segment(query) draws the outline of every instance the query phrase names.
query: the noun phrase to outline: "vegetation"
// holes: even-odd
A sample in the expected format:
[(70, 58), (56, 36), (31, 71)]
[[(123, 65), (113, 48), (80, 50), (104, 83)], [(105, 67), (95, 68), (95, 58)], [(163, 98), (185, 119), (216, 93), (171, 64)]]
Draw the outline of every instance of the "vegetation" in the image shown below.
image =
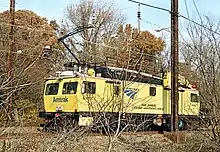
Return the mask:
[[(162, 64), (157, 62), (161, 61), (160, 56), (165, 47), (165, 41), (160, 38), (147, 31), (140, 31), (139, 32), (137, 28), (132, 28), (130, 24), (128, 24), (124, 26), (123, 25), (119, 25), (118, 29), (117, 34), (109, 40), (107, 39), (111, 45), (115, 47), (116, 48), (108, 48), (108, 51), (106, 51), (105, 55), (108, 61), (108, 63), (118, 67), (122, 67), (135, 70), (149, 73), (154, 74), (160, 72), (158, 71), (161, 65)], [(157, 68), (157, 70), (154, 69)], [(120, 47), (123, 46), (122, 48)]]
[[(86, 30), (76, 35), (75, 34), (75, 39), (69, 39), (69, 43), (73, 51), (77, 54), (81, 61), (90, 62), (100, 62), (106, 60), (102, 56), (106, 48), (101, 48), (102, 43), (104, 42), (104, 38), (109, 38), (117, 32), (117, 28), (119, 24), (123, 24), (125, 20), (124, 16), (123, 16), (119, 10), (115, 8), (112, 1), (102, 1), (102, 3), (96, 0), (92, 1), (83, 0), (80, 3), (67, 6), (66, 13), (66, 17), (65, 21), (62, 26), (63, 33), (67, 33), (72, 31), (75, 27), (80, 26), (84, 26), (93, 25), (94, 28)], [(105, 44), (108, 45), (108, 43)]]
[[(77, 56), (81, 62), (105, 62), (109, 65), (155, 74), (160, 70), (162, 62), (160, 58), (165, 48), (165, 40), (158, 37), (147, 31), (140, 31), (129, 24), (125, 24), (126, 19), (122, 13), (115, 7), (113, 1), (102, 1), (102, 4), (97, 0), (83, 0), (78, 3), (68, 5), (65, 11), (65, 18), (59, 26), (55, 20), (50, 21), (28, 10), (19, 10), (15, 12), (14, 39), (13, 60), (13, 75), (12, 84), (7, 77), (8, 65), (7, 57), (11, 42), (9, 33), (10, 23), (10, 14), (8, 10), (0, 13), (0, 97), (0, 118), (2, 127), (8, 119), (13, 121), (12, 116), (17, 117), (20, 122), (16, 124), (32, 124), (38, 124), (38, 110), (43, 107), (42, 98), (42, 94), (44, 86), (44, 78), (54, 74), (55, 71), (63, 68), (63, 64), (68, 61), (74, 61), (72, 57), (65, 48), (57, 43), (57, 38), (67, 33), (72, 31), (75, 27), (93, 25), (94, 28), (86, 30), (74, 36), (67, 39), (66, 42), (70, 48)], [(181, 39), (181, 51), (183, 63), (180, 64), (180, 70), (181, 74), (187, 77), (192, 83), (196, 83), (201, 93), (202, 113), (205, 119), (204, 124), (198, 128), (204, 127), (209, 129), (207, 132), (199, 131), (198, 134), (188, 134), (187, 141), (183, 144), (175, 144), (166, 138), (162, 138), (159, 134), (155, 141), (161, 138), (161, 143), (152, 145), (151, 136), (147, 140), (145, 136), (139, 140), (139, 136), (123, 136), (119, 129), (115, 134), (111, 134), (108, 129), (106, 132), (107, 136), (102, 138), (90, 136), (86, 127), (81, 130), (73, 129), (69, 133), (63, 132), (46, 137), (39, 135), (33, 139), (37, 144), (31, 147), (33, 151), (37, 151), (65, 150), (70, 151), (74, 149), (80, 150), (84, 149), (88, 151), (95, 147), (94, 141), (100, 141), (98, 150), (103, 151), (155, 151), (156, 147), (160, 150), (189, 151), (219, 151), (220, 139), (219, 127), (220, 125), (220, 80), (220, 53), (219, 33), (219, 22), (215, 22), (211, 19), (207, 17), (203, 20), (202, 16), (200, 20), (202, 26), (190, 23), (186, 30), (189, 36), (185, 39)], [(30, 150), (30, 140), (36, 132), (29, 131), (30, 136), (21, 137), (21, 140), (14, 139), (9, 142), (3, 138), (3, 152), (7, 149), (27, 151)], [(44, 56), (44, 52), (45, 46), (49, 46), (53, 49), (51, 49), (48, 56)], [(1, 127), (1, 135), (7, 135), (10, 129)], [(17, 137), (24, 130), (18, 132), (13, 132)], [(13, 96), (13, 103), (10, 105), (10, 97)], [(13, 112), (9, 111), (10, 106), (12, 106)], [(91, 146), (87, 146), (87, 140)], [(165, 140), (165, 144), (160, 144)], [(107, 117), (102, 113), (104, 118)]]
[(1, 115), (8, 115), (2, 111), (8, 111), (9, 104), (9, 96), (13, 95), (13, 106), (19, 108), (25, 108), (25, 106), (18, 102), (22, 100), (28, 100), (29, 104), (33, 104), (31, 102), (39, 103), (41, 100), (41, 95), (43, 87), (44, 82), (44, 78), (49, 76), (50, 72), (55, 70), (54, 63), (50, 61), (58, 58), (56, 52), (51, 58), (51, 60), (45, 59), (42, 57), (44, 45), (53, 45), (57, 40), (56, 32), (46, 19), (39, 16), (32, 11), (24, 10), (19, 10), (15, 12), (15, 23), (14, 28), (15, 32), (14, 37), (14, 41), (15, 45), (12, 53), (13, 55), (12, 62), (13, 66), (12, 73), (13, 73), (12, 84), (13, 88), (7, 78), (8, 64), (7, 57), (9, 49), (10, 42), (8, 30), (9, 31), (10, 24), (10, 16), (9, 11), (7, 11), (0, 13), (0, 18), (1, 22), (0, 27), (0, 33), (1, 37), (0, 46), (1, 50), (0, 59), (0, 64), (2, 65), (0, 68), (1, 75), (0, 80), (1, 84), (1, 88), (4, 98), (4, 102), (5, 103), (1, 104), (2, 110)]
[(204, 122), (204, 126), (209, 127), (213, 130), (209, 135), (210, 138), (219, 145), (220, 138), (219, 129), (219, 124), (220, 120), (219, 114), (220, 110), (219, 99), (220, 101), (219, 88), (220, 83), (219, 78), (220, 71), (219, 66), (220, 66), (219, 45), (219, 34), (215, 33), (219, 30), (219, 23), (214, 23), (211, 19), (207, 17), (201, 20), (202, 24), (206, 25), (207, 28), (205, 28), (189, 23), (187, 30), (189, 36), (189, 40), (185, 40), (181, 47), (182, 47), (181, 51), (183, 55), (184, 59), (187, 64), (191, 66), (191, 71), (188, 75), (188, 77), (194, 80), (199, 88), (201, 95), (201, 111), (205, 116), (207, 121)]

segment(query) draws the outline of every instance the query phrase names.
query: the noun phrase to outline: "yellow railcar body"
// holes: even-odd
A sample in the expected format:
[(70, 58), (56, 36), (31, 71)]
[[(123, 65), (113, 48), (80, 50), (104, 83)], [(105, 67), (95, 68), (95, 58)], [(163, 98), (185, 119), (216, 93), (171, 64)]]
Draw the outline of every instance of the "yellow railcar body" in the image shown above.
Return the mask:
[[(48, 80), (45, 87), (44, 98), (45, 112), (55, 112), (61, 108), (62, 112), (118, 112), (144, 114), (171, 114), (170, 90), (164, 90), (163, 85), (159, 85), (127, 81), (117, 81), (109, 80), (105, 78), (98, 77), (94, 77), (86, 76), (88, 77), (69, 78), (65, 78), (57, 80)], [(200, 110), (200, 104), (198, 101), (192, 102), (191, 94), (199, 95), (197, 90), (189, 89), (185, 89), (185, 91), (179, 93), (179, 114), (184, 115), (198, 115)], [(77, 83), (76, 89), (74, 93), (67, 93), (63, 94), (64, 87), (65, 83)], [(57, 94), (47, 94), (47, 90), (48, 84), (59, 84)], [(94, 89), (94, 92), (85, 92), (86, 84), (89, 84), (90, 89)]]

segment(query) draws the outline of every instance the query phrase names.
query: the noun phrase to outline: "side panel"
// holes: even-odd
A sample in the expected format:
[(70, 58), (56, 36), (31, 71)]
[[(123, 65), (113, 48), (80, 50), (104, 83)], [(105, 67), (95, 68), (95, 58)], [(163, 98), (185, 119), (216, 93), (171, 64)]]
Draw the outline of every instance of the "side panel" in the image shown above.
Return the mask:
[[(183, 92), (179, 91), (179, 95), (178, 108), (178, 113), (181, 115), (199, 115), (200, 109), (200, 102), (191, 102), (191, 93), (193, 93), (199, 95), (199, 94), (198, 90), (188, 89), (187, 89)], [(164, 90), (163, 98), (164, 102), (164, 114), (171, 114), (171, 91), (169, 90)]]
[[(78, 111), (80, 112), (84, 112), (88, 111), (93, 112), (117, 112), (119, 111), (127, 113), (137, 113), (162, 114), (164, 113), (163, 94), (163, 86), (143, 83), (131, 82), (121, 82), (121, 84), (117, 84), (118, 87), (119, 85), (119, 93), (117, 96), (114, 92), (114, 88), (115, 84), (106, 83), (106, 79), (92, 78), (81, 78), (81, 79), (78, 84), (82, 84), (83, 81), (95, 82), (96, 84), (96, 94), (80, 94), (77, 96), (78, 106)], [(155, 96), (151, 96), (150, 93), (150, 87), (151, 87), (155, 88), (156, 92)], [(81, 87), (82, 89), (82, 85), (79, 85), (79, 89)], [(126, 88), (124, 89), (121, 88)]]
[[(93, 112), (115, 112), (119, 111), (127, 113), (135, 113), (158, 114), (171, 114), (170, 90), (164, 90), (163, 86), (143, 83), (133, 82), (121, 82), (120, 87), (120, 94), (117, 96), (114, 95), (114, 85), (107, 83), (105, 79), (95, 78), (81, 78), (79, 81), (78, 93), (77, 97), (78, 107), (78, 112), (84, 112), (88, 111)], [(184, 115), (198, 115), (200, 106), (199, 102), (191, 102), (191, 93), (199, 94), (197, 90), (187, 89), (183, 92), (179, 92), (179, 114)], [(96, 94), (81, 94), (82, 84), (83, 81), (96, 82)], [(150, 87), (156, 88), (156, 95), (150, 95)], [(124, 90), (121, 88), (125, 88)]]
[[(106, 86), (105, 84), (105, 80), (103, 79), (94, 78), (82, 77), (79, 81), (79, 93), (77, 97), (78, 107), (78, 111), (81, 112), (104, 112), (111, 111), (110, 106), (112, 104), (109, 100), (108, 103), (106, 100), (110, 98), (110, 92), (109, 87), (111, 86)], [(95, 84), (95, 93), (91, 94), (92, 93), (84, 93), (82, 92), (83, 88), (83, 82), (94, 82)]]
[[(124, 110), (128, 113), (138, 113), (157, 114), (163, 114), (164, 109), (163, 98), (163, 87), (159, 85), (148, 84), (144, 83), (136, 83), (130, 82), (129, 81), (130, 85), (125, 86), (124, 95), (124, 106), (126, 110)], [(151, 88), (156, 88), (152, 90), (155, 91), (155, 95), (152, 95), (150, 89)]]

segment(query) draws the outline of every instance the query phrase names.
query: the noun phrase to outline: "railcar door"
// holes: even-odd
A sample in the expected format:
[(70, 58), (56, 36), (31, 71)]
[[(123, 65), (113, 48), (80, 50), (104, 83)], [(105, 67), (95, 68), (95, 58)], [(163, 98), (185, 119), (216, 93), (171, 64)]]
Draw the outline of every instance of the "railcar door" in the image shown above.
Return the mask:
[(120, 82), (110, 81), (106, 81), (105, 84), (104, 93), (105, 103), (108, 110), (106, 111), (111, 112), (117, 112), (119, 108), (119, 98), (121, 90), (120, 86)]

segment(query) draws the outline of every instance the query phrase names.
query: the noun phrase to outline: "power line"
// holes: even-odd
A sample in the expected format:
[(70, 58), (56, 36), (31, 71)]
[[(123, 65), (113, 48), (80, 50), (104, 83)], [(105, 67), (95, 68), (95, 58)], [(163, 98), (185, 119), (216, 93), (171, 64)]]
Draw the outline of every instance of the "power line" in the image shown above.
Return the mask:
[[(27, 46), (34, 47), (41, 46), (39, 45), (33, 45), (26, 43), (21, 42), (17, 40), (16, 39), (16, 43), (21, 44)], [(11, 41), (5, 40), (0, 40), (0, 42), (9, 42)]]
[(0, 5), (0, 7), (4, 8), (8, 8), (7, 9), (11, 7), (9, 5), (9, 7), (5, 5)]
[[(180, 16), (178, 13), (178, 0), (171, 0), (171, 9), (172, 11), (162, 8), (151, 5), (146, 4), (142, 3), (140, 4), (153, 8), (162, 10), (167, 11), (170, 13), (171, 13), (171, 131), (174, 132), (178, 131), (178, 102), (179, 98), (178, 85), (178, 58), (179, 54), (178, 47), (178, 17)], [(134, 2), (139, 4), (141, 3), (132, 0), (130, 0), (128, 1)]]
[[(39, 57), (39, 55), (33, 55), (25, 53), (20, 52), (22, 53), (15, 52), (11, 53), (14, 54), (21, 55), (19, 54), (31, 57)], [(0, 52), (4, 52), (7, 53), (9, 51), (5, 50), (0, 50)]]
[(163, 27), (157, 24), (153, 23), (152, 22), (141, 19), (143, 22), (152, 26), (155, 26), (161, 30), (159, 30), (155, 29), (156, 33), (158, 31), (165, 31), (170, 33), (172, 31), (167, 30), (171, 28), (169, 27), (161, 28)]
[(186, 11), (188, 18), (190, 17), (188, 7), (186, 0), (184, 0), (185, 8), (186, 6)]
[[(14, 25), (16, 24), (12, 25), (11, 23), (4, 22), (0, 20), (0, 23), (3, 24), (10, 26), (17, 27), (25, 29), (36, 30), (34, 31), (42, 31), (43, 29), (43, 27), (30, 27), (22, 25)], [(39, 25), (42, 26), (44, 25)], [(40, 30), (40, 29), (41, 29), (42, 30)]]
[(202, 19), (201, 16), (199, 12), (199, 10), (196, 4), (195, 0), (193, 0), (193, 3), (199, 17), (202, 23)]
[(197, 23), (197, 22), (182, 15), (179, 15), (179, 17), (181, 17), (199, 26), (210, 31), (211, 32), (216, 33), (214, 34), (220, 35), (220, 33), (213, 30), (199, 23)]
[(171, 13), (171, 11), (165, 8), (160, 7), (152, 5), (151, 5), (144, 3), (139, 2), (132, 0), (128, 0), (128, 1), (142, 5), (146, 6), (157, 9), (165, 11)]
[(141, 19), (143, 22), (148, 24), (152, 26), (157, 26), (155, 27), (160, 28), (162, 27), (158, 25), (149, 21), (148, 21)]
[[(94, 44), (105, 47), (115, 50), (120, 50), (121, 48), (113, 46), (107, 45), (102, 43), (98, 43), (85, 40), (84, 41), (84, 42), (88, 42), (92, 44)], [(147, 53), (143, 53), (143, 55), (154, 57), (155, 57), (157, 56)], [(142, 53), (136, 52), (137, 54), (141, 54)], [(159, 57), (158, 56), (158, 58), (159, 58)]]
[[(218, 35), (220, 35), (220, 33), (213, 30), (195, 21), (187, 17), (185, 17), (185, 16), (178, 13), (178, 17), (180, 17), (184, 19), (197, 25), (205, 29), (209, 30), (209, 31), (214, 33)], [(142, 5), (153, 8), (164, 11), (168, 12), (172, 14), (173, 12), (165, 8), (159, 7), (156, 6), (143, 3), (132, 0), (128, 0), (128, 1)]]
[[(106, 47), (112, 49), (117, 50), (121, 49), (121, 48), (113, 46), (108, 45), (101, 43), (93, 42), (85, 40), (83, 41), (86, 42), (100, 46)], [(32, 45), (25, 43), (21, 43), (23, 42), (16, 41), (16, 43), (22, 44), (27, 46), (36, 47), (36, 45)], [(144, 53), (143, 55), (154, 57), (156, 56), (148, 53)], [(29, 56), (27, 55), (29, 54), (22, 53), (21, 54)], [(137, 54), (141, 54), (142, 53), (136, 52)], [(1, 40), (7, 42), (9, 41), (3, 40)], [(16, 52), (13, 54), (18, 54)], [(131, 40), (135, 40), (137, 39), (133, 39)], [(140, 41), (142, 40), (138, 40), (136, 41)], [(0, 51), (4, 51), (2, 50), (0, 50)], [(5, 52), (7, 52), (6, 49)], [(35, 55), (30, 55), (33, 56)]]

